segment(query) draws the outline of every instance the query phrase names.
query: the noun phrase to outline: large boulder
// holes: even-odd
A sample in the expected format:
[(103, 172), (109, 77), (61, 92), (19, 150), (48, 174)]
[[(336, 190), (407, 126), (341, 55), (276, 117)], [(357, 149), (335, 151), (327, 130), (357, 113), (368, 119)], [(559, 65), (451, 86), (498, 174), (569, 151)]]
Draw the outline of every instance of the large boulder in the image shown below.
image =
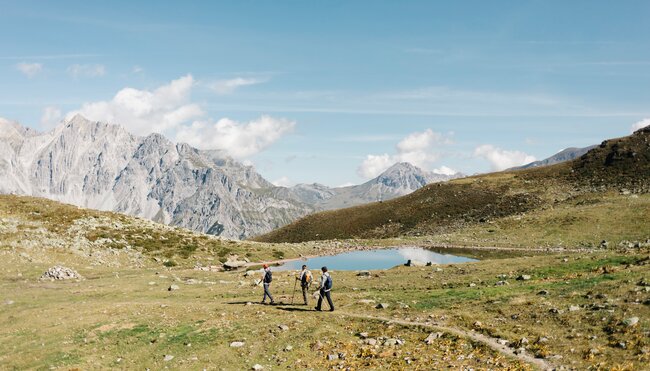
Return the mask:
[(50, 281), (59, 280), (80, 279), (82, 278), (75, 270), (62, 266), (58, 265), (48, 269), (48, 270), (41, 275), (40, 279), (43, 280), (52, 280)]

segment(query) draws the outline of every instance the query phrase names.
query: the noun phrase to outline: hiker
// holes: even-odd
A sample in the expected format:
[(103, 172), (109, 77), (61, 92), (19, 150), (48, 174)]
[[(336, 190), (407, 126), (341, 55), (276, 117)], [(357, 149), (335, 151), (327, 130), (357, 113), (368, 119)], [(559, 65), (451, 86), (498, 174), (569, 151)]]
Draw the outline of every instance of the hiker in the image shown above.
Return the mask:
[(308, 270), (306, 265), (302, 265), (302, 269), (296, 280), (299, 280), (301, 285), (302, 293), (304, 301), (304, 305), (308, 305), (308, 290), (312, 282), (313, 277), (311, 272)]
[(268, 264), (264, 264), (263, 267), (264, 269), (262, 278), (259, 280), (263, 283), (264, 293), (263, 299), (261, 303), (265, 304), (267, 295), (270, 300), (270, 304), (273, 305), (275, 304), (274, 300), (270, 292), (269, 288), (271, 284), (272, 280), (272, 273), (270, 268)]
[(322, 274), (320, 283), (319, 288), (319, 297), (317, 305), (315, 308), (317, 311), (321, 311), (321, 307), (323, 299), (323, 297), (326, 297), (330, 308), (330, 311), (334, 311), (334, 306), (331, 298), (332, 280), (327, 268), (325, 266), (321, 268)]

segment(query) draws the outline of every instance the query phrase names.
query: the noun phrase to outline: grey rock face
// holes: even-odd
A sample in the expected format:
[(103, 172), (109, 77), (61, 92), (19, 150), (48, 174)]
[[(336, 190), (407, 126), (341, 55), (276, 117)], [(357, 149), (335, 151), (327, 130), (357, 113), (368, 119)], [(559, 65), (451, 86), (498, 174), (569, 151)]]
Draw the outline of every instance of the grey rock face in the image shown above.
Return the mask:
[(186, 144), (175, 144), (158, 134), (141, 137), (133, 136), (120, 126), (89, 121), (79, 115), (46, 133), (39, 134), (13, 123), (0, 122), (0, 193), (24, 194), (48, 198), (89, 208), (120, 212), (198, 231), (232, 238), (241, 239), (264, 233), (284, 225), (313, 211), (313, 207), (289, 198), (275, 197), (272, 191), (275, 187), (258, 174), (252, 167), (245, 166), (215, 151), (200, 151)]
[(288, 188), (274, 186), (253, 169), (226, 156), (219, 151), (202, 151), (183, 143), (175, 144), (158, 134), (142, 137), (134, 136), (118, 125), (90, 121), (78, 115), (49, 132), (40, 133), (5, 120), (0, 120), (0, 192), (43, 197), (88, 208), (119, 212), (201, 232), (236, 239), (244, 239), (271, 231), (315, 211), (333, 209), (390, 199), (410, 193), (429, 183), (443, 181), (462, 176), (458, 174), (449, 176), (426, 172), (408, 163), (395, 164), (379, 176), (361, 185), (333, 188), (317, 184), (303, 184)]

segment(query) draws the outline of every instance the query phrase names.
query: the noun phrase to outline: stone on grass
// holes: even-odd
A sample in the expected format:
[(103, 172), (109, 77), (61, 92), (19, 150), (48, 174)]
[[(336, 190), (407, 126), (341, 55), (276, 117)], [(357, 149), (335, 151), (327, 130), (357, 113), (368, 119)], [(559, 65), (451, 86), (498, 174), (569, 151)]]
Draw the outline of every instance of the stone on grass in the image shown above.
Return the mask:
[(503, 280), (501, 281), (497, 281), (495, 284), (495, 286), (500, 286), (509, 285), (509, 283), (507, 281)]
[(165, 355), (164, 357), (164, 361), (166, 362), (170, 361), (174, 359), (174, 356), (172, 355)]
[(390, 339), (386, 339), (383, 344), (385, 346), (394, 346), (403, 345), (404, 343), (404, 341), (400, 339), (392, 338), (388, 338)]
[(538, 292), (537, 295), (541, 295), (546, 296), (544, 295), (549, 295), (549, 291), (547, 290), (542, 290)]
[(338, 360), (339, 359), (339, 355), (337, 354), (330, 354), (327, 356), (327, 360), (330, 361)]
[(174, 284), (173, 284), (169, 286), (168, 291), (174, 291), (179, 289), (179, 286)]
[(286, 325), (282, 324), (278, 326), (279, 329), (283, 331), (288, 331), (289, 329), (290, 328)]
[(40, 280), (50, 280), (52, 281), (57, 280), (80, 279), (81, 277), (77, 272), (69, 268), (62, 266), (58, 265), (48, 269), (48, 270), (41, 275)]
[(389, 304), (385, 303), (381, 303), (377, 304), (375, 308), (378, 309), (387, 309), (389, 306)]
[(368, 338), (369, 334), (366, 332), (361, 332), (360, 334), (359, 332), (359, 337), (363, 339), (364, 339)]
[(369, 277), (371, 275), (369, 271), (365, 270), (363, 271), (361, 271), (357, 273), (357, 276), (362, 277)]
[(520, 275), (515, 279), (521, 281), (526, 281), (531, 279), (532, 277), (530, 275), (526, 275), (522, 274), (523, 275)]
[(424, 342), (428, 345), (429, 345), (435, 342), (435, 341), (443, 336), (443, 333), (441, 332), (436, 332), (428, 335), (427, 338), (425, 338)]
[(230, 347), (236, 348), (241, 347), (243, 347), (245, 343), (240, 341), (230, 342)]
[(263, 366), (259, 364), (255, 364), (251, 369), (257, 371), (264, 370), (264, 367)]
[(365, 343), (369, 345), (373, 346), (377, 344), (377, 340), (373, 338), (367, 338), (369, 339), (365, 339)]
[(578, 311), (580, 310), (580, 307), (576, 305), (571, 305), (568, 310), (571, 312)]
[(287, 345), (284, 349), (285, 352), (289, 352), (293, 350), (293, 347), (291, 345)]
[(632, 327), (639, 323), (639, 318), (637, 317), (629, 317), (631, 318), (627, 318), (621, 322), (628, 327)]

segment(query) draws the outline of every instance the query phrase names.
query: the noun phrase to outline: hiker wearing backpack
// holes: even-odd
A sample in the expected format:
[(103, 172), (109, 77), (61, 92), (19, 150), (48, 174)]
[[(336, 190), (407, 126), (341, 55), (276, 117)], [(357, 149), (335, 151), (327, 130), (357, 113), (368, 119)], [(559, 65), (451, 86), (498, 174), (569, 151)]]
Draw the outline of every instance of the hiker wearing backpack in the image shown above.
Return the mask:
[(306, 265), (302, 265), (302, 269), (296, 280), (299, 280), (301, 285), (302, 293), (304, 301), (304, 305), (308, 305), (308, 290), (312, 282), (313, 278), (312, 273), (308, 270)]
[(271, 284), (272, 280), (272, 273), (270, 268), (267, 263), (263, 265), (264, 271), (263, 275), (260, 281), (263, 283), (264, 293), (263, 299), (261, 303), (264, 304), (266, 303), (266, 299), (267, 295), (270, 300), (270, 304), (273, 305), (275, 304), (274, 300), (270, 292), (269, 288)]
[(330, 311), (334, 311), (334, 306), (331, 297), (332, 279), (328, 271), (327, 267), (321, 267), (322, 273), (319, 289), (319, 297), (317, 305), (315, 308), (317, 311), (321, 311), (321, 307), (324, 296), (327, 300), (330, 308)]

